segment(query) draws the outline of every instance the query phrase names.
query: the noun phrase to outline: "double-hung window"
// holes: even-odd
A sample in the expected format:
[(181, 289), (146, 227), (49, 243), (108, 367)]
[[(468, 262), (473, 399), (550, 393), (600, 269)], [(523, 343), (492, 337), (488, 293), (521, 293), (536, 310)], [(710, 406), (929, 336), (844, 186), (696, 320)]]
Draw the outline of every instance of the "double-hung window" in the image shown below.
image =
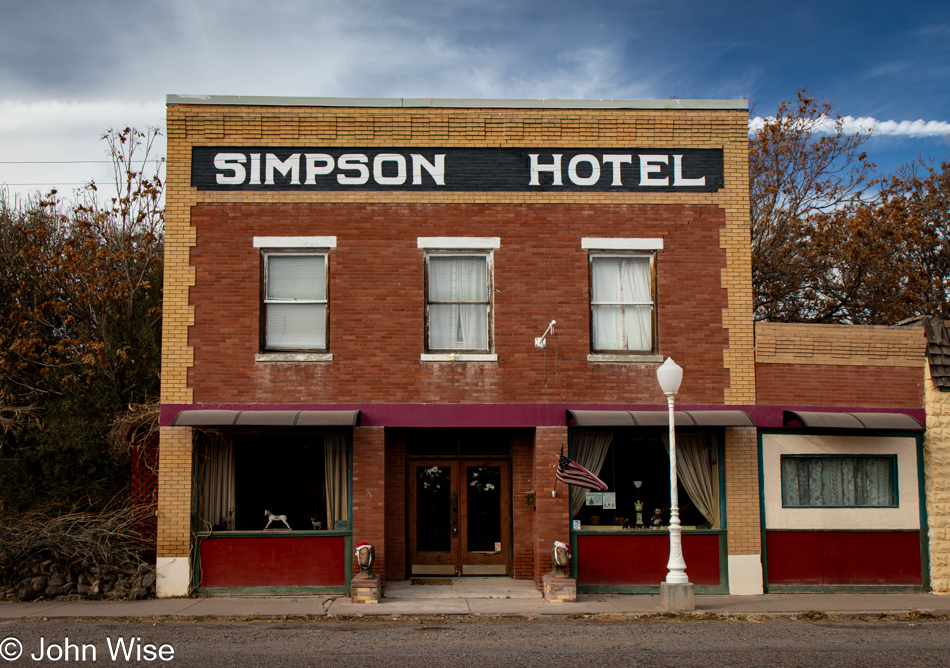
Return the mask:
[(584, 239), (583, 247), (589, 249), (591, 354), (618, 354), (655, 355), (657, 351), (656, 331), (655, 268), (656, 250), (662, 248), (662, 239)]
[(262, 349), (264, 353), (326, 353), (328, 349), (328, 263), (329, 249), (335, 245), (334, 237), (273, 238), (255, 238), (255, 245), (262, 248), (263, 282)]
[(472, 355), (474, 359), (486, 359), (492, 352), (492, 266), (492, 249), (499, 247), (497, 238), (419, 238), (419, 246), (425, 250), (425, 315), (426, 319), (425, 348), (431, 359), (440, 359), (439, 355)]

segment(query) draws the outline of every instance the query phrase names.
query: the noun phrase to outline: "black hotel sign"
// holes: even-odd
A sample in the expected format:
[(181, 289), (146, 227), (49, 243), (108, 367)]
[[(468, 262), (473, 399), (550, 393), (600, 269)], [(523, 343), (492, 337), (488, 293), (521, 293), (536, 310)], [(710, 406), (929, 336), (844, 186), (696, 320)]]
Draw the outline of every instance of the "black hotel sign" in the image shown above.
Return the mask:
[(194, 147), (192, 155), (192, 185), (199, 190), (258, 190), (305, 191), (309, 190), (494, 191), (713, 192), (723, 187), (723, 157), (721, 149), (656, 149), (620, 148), (612, 149), (402, 148), (352, 148)]

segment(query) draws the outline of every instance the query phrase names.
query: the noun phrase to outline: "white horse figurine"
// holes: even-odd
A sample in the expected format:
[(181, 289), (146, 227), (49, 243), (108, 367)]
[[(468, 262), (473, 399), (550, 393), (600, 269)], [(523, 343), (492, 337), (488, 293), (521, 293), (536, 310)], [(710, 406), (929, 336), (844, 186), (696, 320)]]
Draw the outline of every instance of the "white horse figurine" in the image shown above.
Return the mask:
[(288, 529), (292, 529), (291, 528), (287, 520), (287, 515), (277, 515), (273, 514), (270, 510), (265, 510), (264, 516), (268, 519), (267, 524), (265, 526), (265, 530), (275, 521), (282, 522)]

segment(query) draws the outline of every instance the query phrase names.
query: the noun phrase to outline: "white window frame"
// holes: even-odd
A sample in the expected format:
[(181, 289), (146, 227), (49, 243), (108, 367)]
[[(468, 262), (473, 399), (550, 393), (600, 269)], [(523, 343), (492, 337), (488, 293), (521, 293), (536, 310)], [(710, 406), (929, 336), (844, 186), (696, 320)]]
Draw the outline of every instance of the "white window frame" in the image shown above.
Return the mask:
[[(582, 238), (581, 248), (588, 251), (588, 291), (590, 351), (588, 358), (589, 362), (628, 363), (663, 362), (662, 357), (659, 353), (658, 330), (657, 277), (656, 263), (658, 251), (663, 250), (663, 238)], [(651, 286), (651, 350), (600, 350), (594, 348), (594, 307), (608, 302), (593, 302), (593, 267), (595, 259), (606, 257), (648, 257), (650, 262)]]
[[(336, 247), (336, 236), (314, 236), (312, 237), (254, 237), (253, 243), (255, 248), (261, 249), (261, 262), (260, 351), (255, 357), (255, 362), (266, 363), (276, 363), (323, 362), (332, 361), (333, 357), (329, 351), (330, 341), (330, 325), (329, 262), (330, 250)], [(266, 331), (267, 303), (285, 303), (267, 299), (267, 278), (270, 256), (322, 256), (324, 260), (324, 300), (308, 300), (298, 303), (321, 303), (325, 305), (324, 335), (325, 347), (321, 349), (267, 349), (265, 339)]]
[[(423, 291), (424, 311), (424, 327), (423, 348), (425, 352), (421, 354), (420, 360), (426, 362), (497, 362), (497, 356), (494, 352), (494, 329), (493, 268), (494, 250), (500, 248), (500, 237), (418, 237), (416, 246), (423, 250), (424, 268), (424, 287)], [(429, 261), (431, 257), (446, 257), (444, 256), (469, 257), (477, 256), (486, 258), (487, 318), (487, 349), (483, 351), (479, 350), (461, 350), (457, 351), (440, 349), (429, 350)]]

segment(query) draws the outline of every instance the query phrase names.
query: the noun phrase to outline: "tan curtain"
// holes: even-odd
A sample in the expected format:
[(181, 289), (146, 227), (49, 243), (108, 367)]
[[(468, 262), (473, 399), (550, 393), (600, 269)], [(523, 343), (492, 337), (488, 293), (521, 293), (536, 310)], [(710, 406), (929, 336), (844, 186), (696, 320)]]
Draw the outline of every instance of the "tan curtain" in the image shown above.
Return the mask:
[(199, 518), (201, 525), (198, 530), (210, 531), (214, 525), (222, 525), (229, 529), (233, 529), (235, 506), (235, 450), (233, 440), (229, 435), (213, 434), (205, 438), (204, 446), (200, 451), (204, 453), (199, 457)]
[(349, 460), (348, 435), (342, 434), (332, 434), (324, 437), (325, 469), (325, 482), (327, 509), (327, 528), (333, 530), (337, 520), (349, 521)]
[[(571, 452), (571, 459), (598, 477), (613, 440), (613, 433), (578, 432), (573, 435), (573, 446)], [(586, 497), (586, 489), (573, 487), (572, 491), (571, 512), (572, 517), (576, 515), (584, 505)]]
[[(677, 476), (696, 507), (706, 519), (712, 528), (719, 528), (719, 523), (716, 515), (715, 488), (712, 478), (710, 452), (707, 436), (702, 434), (677, 434), (676, 439), (677, 461)], [(664, 445), (669, 453), (669, 437), (665, 433), (662, 438)]]

